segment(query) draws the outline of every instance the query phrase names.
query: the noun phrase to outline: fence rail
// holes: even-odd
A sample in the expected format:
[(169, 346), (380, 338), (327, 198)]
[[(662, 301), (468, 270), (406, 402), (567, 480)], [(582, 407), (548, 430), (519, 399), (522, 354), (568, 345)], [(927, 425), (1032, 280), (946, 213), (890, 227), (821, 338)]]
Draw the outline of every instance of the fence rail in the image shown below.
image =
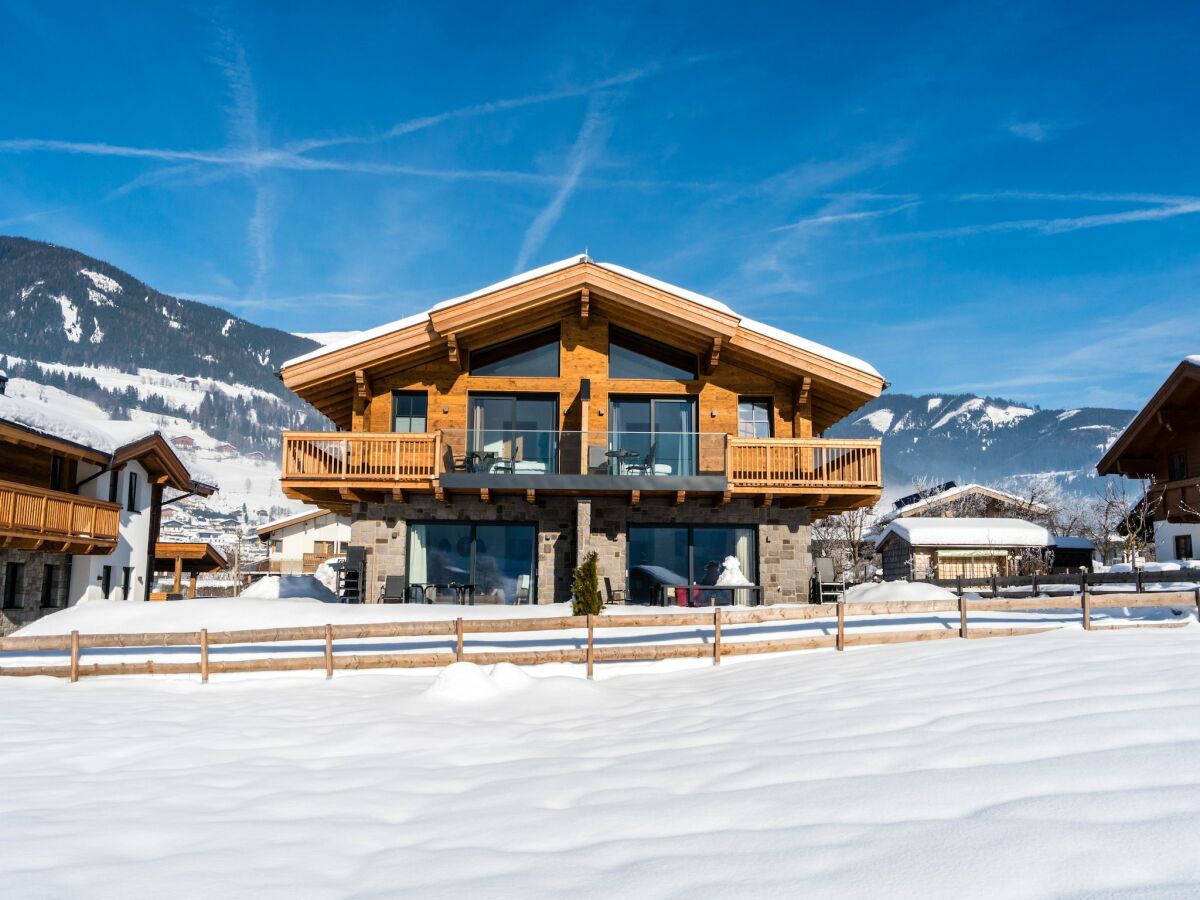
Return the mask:
[[(939, 601), (897, 601), (854, 604), (836, 603), (661, 615), (615, 615), (377, 623), (218, 631), (23, 636), (0, 638), (0, 654), (69, 653), (67, 664), (0, 666), (0, 676), (55, 676), (77, 681), (80, 677), (134, 674), (199, 674), (204, 682), (213, 673), (321, 670), (330, 678), (335, 670), (442, 667), (458, 661), (528, 665), (556, 662), (584, 663), (590, 679), (596, 662), (641, 661), (681, 658), (709, 658), (718, 666), (723, 657), (814, 649), (964, 638), (992, 638), (1035, 634), (1064, 627), (1035, 621), (1020, 625), (972, 627), (971, 612), (1055, 612), (1079, 609), (1084, 630), (1093, 630), (1091, 611), (1100, 608), (1193, 607), (1200, 618), (1199, 590), (1069, 596), (1057, 598), (958, 599)], [(587, 633), (582, 646), (532, 650), (468, 650), (463, 643), (466, 635), (539, 633), (570, 630)], [(734, 641), (722, 640), (723, 627), (823, 619), (836, 619), (835, 633)], [(959, 626), (847, 633), (845, 620), (902, 614), (933, 614), (958, 612)], [(92, 649), (198, 647), (196, 661), (81, 663), (81, 651)], [(607, 629), (625, 629), (646, 631), (698, 627), (709, 643), (617, 643), (595, 647), (595, 632)], [(323, 652), (302, 656), (211, 660), (209, 647), (320, 641)], [(445, 638), (449, 649), (393, 649), (372, 653), (335, 653), (335, 642), (396, 637)], [(1098, 629), (1117, 627), (1179, 627), (1185, 620), (1094, 626)]]

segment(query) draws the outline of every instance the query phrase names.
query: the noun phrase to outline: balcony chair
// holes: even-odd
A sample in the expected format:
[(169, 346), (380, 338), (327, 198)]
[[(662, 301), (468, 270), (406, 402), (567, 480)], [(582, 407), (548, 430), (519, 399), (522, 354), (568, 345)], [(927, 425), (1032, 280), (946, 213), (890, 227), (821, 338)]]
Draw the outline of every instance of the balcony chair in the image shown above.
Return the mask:
[(408, 598), (405, 591), (404, 576), (386, 576), (384, 584), (380, 592), (379, 602), (384, 603), (400, 603), (405, 602)]
[(611, 578), (606, 576), (604, 580), (606, 595), (606, 605), (613, 605), (619, 604), (624, 605), (628, 602), (626, 589), (614, 589), (612, 585)]
[(672, 467), (668, 464), (655, 462), (657, 450), (657, 442), (652, 445), (650, 450), (641, 463), (629, 464), (626, 469), (626, 474), (639, 475), (666, 476), (672, 474)]

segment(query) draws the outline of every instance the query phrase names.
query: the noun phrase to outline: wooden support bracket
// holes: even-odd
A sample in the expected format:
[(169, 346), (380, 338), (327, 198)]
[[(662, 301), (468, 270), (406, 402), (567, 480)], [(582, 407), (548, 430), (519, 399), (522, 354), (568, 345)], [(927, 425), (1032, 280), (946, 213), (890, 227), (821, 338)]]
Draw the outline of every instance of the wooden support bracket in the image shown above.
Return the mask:
[(590, 293), (589, 288), (585, 286), (581, 291), (580, 314), (580, 321), (582, 329), (587, 330), (590, 322)]
[(532, 505), (536, 503), (536, 490), (531, 488), (526, 490), (525, 498), (527, 503)]
[(679, 506), (684, 504), (686, 497), (686, 491), (681, 490), (676, 492), (673, 498), (672, 503), (673, 506)]
[(756, 506), (759, 508), (769, 508), (772, 504), (774, 499), (773, 494), (769, 493), (759, 494), (756, 500)]
[(732, 491), (726, 490), (713, 498), (713, 507), (715, 508), (727, 505), (731, 502), (732, 496)]
[(355, 414), (362, 414), (371, 399), (372, 389), (370, 378), (362, 368), (354, 371), (354, 387), (353, 404)]
[(480, 490), (480, 499), (483, 504), (490, 504), (491, 498), (490, 489), (486, 487), (482, 487)]
[(392, 497), (395, 502), (404, 504), (408, 502), (408, 496), (406, 491), (401, 488), (393, 488), (392, 493)]
[(458, 371), (462, 372), (464, 368), (463, 354), (464, 348), (460, 346), (458, 338), (456, 334), (452, 333), (446, 336), (449, 363)]
[(722, 338), (719, 336), (713, 338), (713, 342), (711, 348), (705, 367), (706, 374), (712, 374), (719, 364), (720, 355), (722, 344)]
[(339, 494), (342, 499), (349, 502), (361, 502), (363, 498), (359, 493), (352, 489), (348, 488), (339, 488)]
[(635, 506), (639, 505), (640, 501), (640, 495), (641, 493), (639, 489), (633, 489), (630, 494), (630, 505)]

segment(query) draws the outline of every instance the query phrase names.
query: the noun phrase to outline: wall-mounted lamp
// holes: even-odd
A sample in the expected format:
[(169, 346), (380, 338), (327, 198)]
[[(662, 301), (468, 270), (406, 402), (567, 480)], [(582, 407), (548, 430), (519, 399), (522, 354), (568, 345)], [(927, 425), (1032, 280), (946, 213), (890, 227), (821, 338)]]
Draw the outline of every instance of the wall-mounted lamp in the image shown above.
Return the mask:
[(447, 406), (443, 406), (442, 411), (443, 414), (448, 414), (449, 412), (449, 407)]
[(597, 411), (598, 416), (603, 417), (605, 414), (605, 412), (603, 408), (602, 408)]
[(710, 412), (710, 417), (712, 418), (716, 418), (717, 416), (717, 412), (715, 409), (711, 409)]

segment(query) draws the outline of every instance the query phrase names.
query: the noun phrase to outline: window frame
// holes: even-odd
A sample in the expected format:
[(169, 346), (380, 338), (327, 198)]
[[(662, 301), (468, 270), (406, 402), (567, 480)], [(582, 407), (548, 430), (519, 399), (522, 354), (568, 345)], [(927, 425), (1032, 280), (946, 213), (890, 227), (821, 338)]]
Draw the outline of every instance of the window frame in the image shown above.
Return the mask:
[(59, 607), (55, 590), (58, 585), (58, 578), (57, 571), (59, 566), (52, 563), (44, 563), (40, 603), (42, 609), (50, 609)]
[(688, 570), (686, 576), (689, 585), (696, 584), (695, 561), (695, 541), (694, 536), (696, 531), (727, 529), (748, 529), (751, 533), (751, 545), (753, 552), (754, 573), (743, 573), (755, 585), (760, 585), (759, 528), (758, 523), (730, 523), (708, 524), (656, 522), (640, 522), (627, 525), (625, 531), (625, 554), (626, 558), (625, 575), (627, 593), (629, 588), (629, 574), (632, 562), (630, 550), (630, 532), (636, 529), (685, 529), (687, 533), (687, 548)]
[[(1191, 534), (1179, 534), (1174, 536), (1174, 542), (1175, 556), (1176, 560), (1190, 560), (1194, 558), (1193, 554), (1194, 550)], [(1181, 548), (1186, 548), (1186, 554), (1181, 552)]]
[(108, 497), (109, 502), (114, 503), (118, 502), (120, 477), (121, 469), (112, 469), (110, 475)]
[(65, 472), (65, 458), (57, 454), (52, 454), (51, 458), (50, 477), (50, 481), (49, 486), (51, 490), (58, 491), (63, 491), (63, 480)]
[(5, 567), (5, 579), (3, 595), (3, 608), (11, 610), (24, 609), (24, 571), (25, 563), (21, 561), (8, 561)]
[[(429, 392), (418, 390), (393, 390), (392, 395), (391, 417), (390, 428), (393, 433), (414, 434), (429, 433)], [(400, 431), (397, 427), (397, 422), (401, 417), (398, 411), (399, 400), (415, 400), (419, 398), (424, 402), (424, 412), (422, 416), (424, 427), (419, 431), (412, 430)], [(412, 420), (417, 418), (411, 410), (405, 417), (411, 426)]]
[(1188, 460), (1186, 450), (1179, 450), (1170, 452), (1167, 459), (1168, 467), (1168, 481), (1171, 482), (1188, 479)]
[(529, 528), (533, 529), (531, 564), (530, 596), (536, 604), (538, 577), (538, 551), (541, 535), (540, 522), (507, 519), (470, 521), (443, 519), (428, 519), (422, 518), (407, 521), (404, 552), (404, 583), (406, 596), (412, 584), (411, 575), (412, 532), (414, 526), (433, 525), (467, 526), (470, 530), (469, 572), (472, 578), (476, 578), (476, 548), (478, 527), (507, 526)]
[(138, 502), (139, 480), (136, 472), (130, 471), (128, 474), (126, 488), (126, 510), (132, 513), (138, 511)]
[(101, 572), (101, 586), (103, 593), (103, 599), (109, 599), (112, 586), (112, 573), (113, 569), (112, 565), (103, 565)]
[[(555, 324), (519, 336), (470, 351), (467, 368), (467, 374), (472, 377), (487, 378), (560, 378), (562, 370), (562, 336), (560, 324)], [(553, 374), (493, 373), (478, 371), (478, 368), (493, 365), (519, 355), (550, 346), (555, 346)]]
[[(738, 436), (742, 437), (762, 439), (769, 439), (775, 436), (774, 398), (766, 395), (739, 395), (737, 399), (737, 416)], [(767, 435), (743, 434), (742, 429), (743, 422), (742, 415), (742, 404), (749, 404), (752, 408), (756, 405), (760, 404), (765, 407), (767, 431)], [(754, 424), (753, 418), (749, 423)]]
[[(610, 324), (608, 331), (607, 364), (607, 376), (610, 381), (639, 381), (694, 382), (699, 380), (699, 362), (697, 354)], [(670, 376), (666, 377), (618, 375), (613, 372), (613, 344), (630, 352), (678, 370), (688, 377)]]

